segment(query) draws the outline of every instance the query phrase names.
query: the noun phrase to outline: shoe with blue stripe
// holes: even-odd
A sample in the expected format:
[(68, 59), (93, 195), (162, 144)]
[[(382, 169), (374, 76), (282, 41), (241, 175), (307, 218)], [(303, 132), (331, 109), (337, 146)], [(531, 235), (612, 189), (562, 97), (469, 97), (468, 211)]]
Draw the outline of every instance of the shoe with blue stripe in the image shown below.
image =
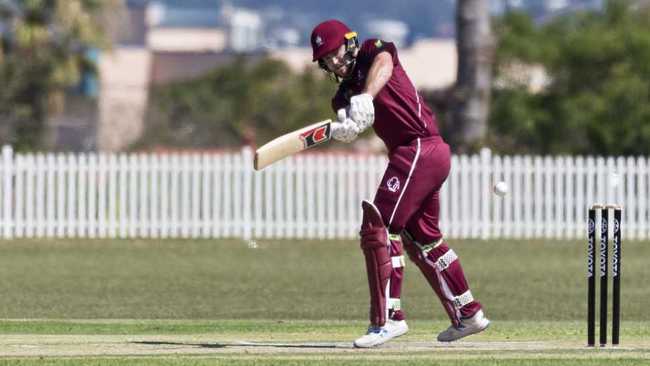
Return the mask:
[(385, 327), (372, 326), (372, 324), (368, 329), (367, 333), (354, 341), (354, 347), (361, 348), (369, 348), (377, 346), (382, 344), (386, 342), (392, 338)]

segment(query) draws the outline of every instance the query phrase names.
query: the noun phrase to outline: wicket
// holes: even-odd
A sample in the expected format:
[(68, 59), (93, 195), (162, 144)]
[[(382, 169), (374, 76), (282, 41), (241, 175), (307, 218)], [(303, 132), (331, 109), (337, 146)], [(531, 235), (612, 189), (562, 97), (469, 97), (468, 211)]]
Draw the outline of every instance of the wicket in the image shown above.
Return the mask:
[(608, 299), (608, 223), (611, 209), (614, 216), (613, 229), (612, 270), (613, 289), (612, 316), (612, 345), (619, 345), (620, 319), (620, 285), (621, 263), (621, 216), (622, 208), (617, 205), (600, 205), (596, 204), (589, 208), (588, 217), (587, 277), (588, 278), (587, 305), (588, 329), (587, 327), (588, 346), (595, 346), (595, 310), (596, 292), (595, 269), (595, 247), (597, 218), (600, 217), (600, 246), (599, 250), (600, 282), (600, 321), (600, 346), (604, 347), (607, 343), (607, 321)]

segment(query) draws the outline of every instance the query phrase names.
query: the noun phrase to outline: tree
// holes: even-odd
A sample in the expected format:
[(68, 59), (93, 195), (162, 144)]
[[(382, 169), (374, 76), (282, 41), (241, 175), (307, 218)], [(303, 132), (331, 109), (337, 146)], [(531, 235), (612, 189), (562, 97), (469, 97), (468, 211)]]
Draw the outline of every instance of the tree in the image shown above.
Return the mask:
[(283, 133), (294, 130), (332, 115), (329, 100), (337, 84), (311, 71), (296, 75), (282, 62), (268, 59), (255, 61), (242, 58), (230, 64), (222, 66), (194, 80), (179, 82), (155, 88), (151, 94), (143, 138), (133, 147), (139, 149), (160, 146), (187, 148), (235, 147), (247, 143), (263, 143)]
[(466, 151), (475, 149), (484, 142), (487, 132), (487, 124), (489, 112), (490, 94), (492, 78), (492, 61), (494, 46), (494, 42), (491, 30), (488, 0), (459, 0), (457, 3), (456, 18), (458, 61), (457, 81), (453, 93), (450, 114), (455, 133), (454, 131), (448, 138), (457, 151)]
[[(586, 12), (562, 17), (541, 26), (535, 26), (528, 17), (522, 14), (510, 14), (498, 25), (499, 43), (496, 68), (499, 82), (493, 92), (494, 100), (490, 122), (490, 144), (495, 150), (503, 152), (526, 152), (546, 154), (599, 154), (632, 155), (650, 154), (650, 10), (634, 7), (628, 1), (610, 0), (602, 12)], [(546, 75), (546, 82), (542, 89), (531, 89), (525, 72), (533, 66), (541, 67)], [(518, 76), (512, 70), (522, 70)]]
[(5, 0), (0, 2), (0, 23), (3, 29), (0, 65), (0, 84), (4, 86), (0, 92), (0, 119), (4, 127), (0, 132), (1, 143), (11, 143), (18, 149), (32, 149), (44, 146), (44, 125), (48, 116), (53, 113), (60, 113), (63, 108), (63, 97), (65, 89), (78, 83), (83, 72), (93, 70), (93, 65), (86, 60), (84, 53), (90, 47), (108, 47), (108, 42), (104, 36), (101, 19), (103, 11), (115, 6), (119, 0), (25, 0), (19, 1)]

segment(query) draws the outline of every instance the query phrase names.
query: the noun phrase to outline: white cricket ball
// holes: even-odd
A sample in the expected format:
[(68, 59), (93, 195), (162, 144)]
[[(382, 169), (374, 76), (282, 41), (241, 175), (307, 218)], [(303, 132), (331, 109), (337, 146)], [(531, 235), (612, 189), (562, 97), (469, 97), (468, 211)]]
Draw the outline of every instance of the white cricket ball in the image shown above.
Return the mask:
[(494, 193), (499, 196), (505, 196), (508, 192), (508, 186), (506, 182), (502, 181), (496, 183), (493, 188)]

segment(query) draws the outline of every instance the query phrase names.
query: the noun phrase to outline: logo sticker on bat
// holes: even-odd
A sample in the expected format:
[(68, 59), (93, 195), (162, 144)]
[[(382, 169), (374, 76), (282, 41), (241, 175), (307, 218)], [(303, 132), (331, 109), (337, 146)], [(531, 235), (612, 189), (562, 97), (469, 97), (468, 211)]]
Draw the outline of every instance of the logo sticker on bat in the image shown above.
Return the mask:
[(331, 136), (331, 123), (329, 122), (311, 130), (307, 131), (300, 135), (301, 140), (303, 140), (304, 146), (305, 148), (309, 148), (329, 140)]

